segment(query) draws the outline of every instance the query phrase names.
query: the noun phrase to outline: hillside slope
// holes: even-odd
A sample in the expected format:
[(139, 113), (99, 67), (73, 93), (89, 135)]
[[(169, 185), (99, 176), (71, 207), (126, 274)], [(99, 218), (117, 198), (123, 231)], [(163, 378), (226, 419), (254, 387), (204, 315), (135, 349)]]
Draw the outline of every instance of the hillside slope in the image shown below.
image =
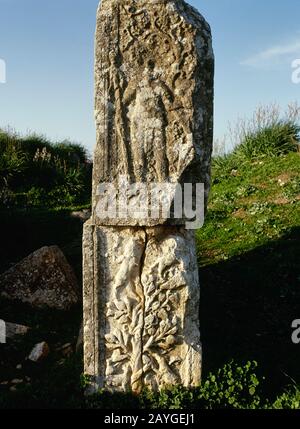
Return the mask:
[(215, 163), (213, 171), (213, 183), (207, 219), (204, 227), (197, 232), (197, 239), (200, 269), (202, 298), (200, 310), (205, 372), (214, 369), (232, 358), (242, 361), (249, 359), (257, 360), (266, 379), (266, 384), (270, 393), (275, 391), (293, 380), (300, 384), (300, 369), (298, 364), (300, 356), (300, 345), (294, 345), (291, 340), (291, 323), (300, 316), (300, 153), (290, 152), (277, 157), (265, 157), (234, 164), (231, 159)]
[[(74, 352), (82, 315), (81, 306), (68, 314), (47, 310), (34, 310), (24, 304), (11, 303), (0, 298), (0, 319), (27, 325), (33, 328), (29, 335), (1, 351), (0, 366), (0, 408), (20, 407), (31, 408), (90, 407), (111, 406), (112, 402), (118, 407), (182, 407), (218, 407), (220, 397), (225, 408), (253, 406), (249, 396), (256, 385), (256, 376), (249, 372), (252, 365), (245, 362), (254, 360), (258, 362), (258, 374), (260, 381), (264, 376), (262, 403), (268, 398), (270, 407), (299, 407), (300, 390), (282, 397), (272, 406), (272, 402), (289, 385), (294, 383), (300, 386), (300, 346), (291, 343), (292, 321), (300, 318), (300, 153), (296, 152), (295, 142), (299, 142), (299, 127), (279, 123), (271, 129), (264, 129), (246, 143), (242, 143), (232, 154), (214, 159), (212, 187), (205, 226), (196, 233), (201, 285), (201, 303), (200, 314), (203, 351), (203, 389), (205, 400), (199, 401), (198, 393), (184, 392), (176, 387), (170, 397), (163, 392), (157, 397), (133, 398), (129, 395), (99, 396), (95, 401), (85, 402), (80, 380), (83, 369), (81, 353), (61, 357), (61, 345), (71, 343)], [(59, 244), (80, 278), (81, 274), (81, 246), (82, 222), (70, 216), (73, 208), (54, 199), (44, 204), (43, 199), (36, 205), (0, 205), (0, 272), (39, 247)], [(47, 341), (51, 351), (49, 358), (39, 366), (31, 366), (25, 358), (38, 341)], [(233, 372), (230, 365), (221, 371), (223, 379), (219, 383), (219, 376), (209, 375), (210, 370), (216, 375), (218, 369), (232, 360), (244, 367)], [(42, 163), (39, 170), (41, 179), (49, 166)], [(11, 170), (8, 177), (13, 185), (14, 174)], [(84, 200), (77, 202), (85, 207), (86, 194)], [(20, 380), (17, 385), (12, 384), (14, 379)], [(224, 397), (224, 387), (230, 395)], [(246, 381), (243, 371), (249, 375)], [(245, 393), (248, 399), (241, 400)]]

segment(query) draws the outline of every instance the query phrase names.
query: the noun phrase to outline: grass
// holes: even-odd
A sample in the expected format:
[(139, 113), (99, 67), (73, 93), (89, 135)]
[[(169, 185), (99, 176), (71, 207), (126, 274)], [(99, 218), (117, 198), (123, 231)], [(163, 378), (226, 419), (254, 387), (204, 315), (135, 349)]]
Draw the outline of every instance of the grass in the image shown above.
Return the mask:
[(0, 207), (4, 208), (19, 207), (47, 207), (68, 206), (89, 203), (91, 191), (91, 174), (92, 166), (87, 151), (80, 145), (67, 141), (52, 143), (44, 137), (33, 134), (25, 137), (20, 136), (11, 131), (4, 131), (0, 129)]
[(291, 152), (286, 155), (282, 155), (276, 158), (266, 158), (262, 160), (246, 161), (224, 175), (224, 169), (218, 165), (214, 166), (213, 179), (213, 185), (211, 194), (208, 214), (205, 225), (197, 234), (198, 248), (201, 253), (200, 262), (201, 266), (212, 264), (237, 256), (267, 243), (271, 240), (275, 240), (300, 225), (300, 213), (299, 209), (300, 195), (299, 154)]
[(298, 125), (288, 120), (284, 120), (247, 133), (244, 137), (241, 144), (234, 150), (233, 155), (241, 159), (250, 160), (266, 157), (273, 158), (294, 151), (297, 143), (300, 129)]
[(300, 274), (299, 265), (300, 241), (300, 153), (290, 152), (276, 157), (267, 156), (246, 160), (238, 164), (233, 164), (233, 156), (223, 159), (221, 164), (216, 162), (213, 169), (213, 183), (209, 206), (208, 216), (204, 227), (197, 232), (197, 244), (202, 288), (201, 319), (203, 348), (206, 352), (204, 362), (205, 372), (215, 369), (233, 357), (239, 361), (247, 358), (257, 360), (266, 379), (265, 386), (266, 392), (270, 397), (292, 379), (300, 383), (300, 370), (298, 363), (300, 356), (300, 349), (291, 342), (291, 322), (300, 316)]
[[(300, 156), (295, 145), (299, 140), (299, 130), (277, 121), (278, 129), (268, 130), (269, 121), (263, 121), (265, 128), (251, 129), (241, 140), (242, 144), (229, 155), (215, 158), (213, 164), (213, 175), (208, 214), (205, 225), (197, 234), (197, 246), (201, 284), (201, 304), (200, 313), (203, 350), (203, 386), (197, 390), (188, 390), (178, 386), (155, 395), (145, 391), (139, 398), (126, 395), (101, 393), (87, 401), (84, 397), (80, 377), (83, 371), (81, 353), (61, 361), (61, 357), (55, 352), (58, 344), (69, 342), (75, 344), (82, 315), (79, 307), (68, 315), (51, 311), (34, 311), (27, 306), (17, 305), (0, 300), (0, 314), (2, 318), (31, 326), (36, 329), (9, 353), (9, 364), (0, 370), (0, 379), (15, 377), (15, 367), (37, 341), (47, 340), (54, 351), (43, 365), (37, 368), (24, 365), (21, 377), (30, 375), (31, 383), (19, 387), (17, 392), (0, 391), (0, 408), (111, 408), (162, 408), (300, 408), (300, 347), (291, 343), (292, 321), (300, 318), (300, 273), (299, 266), (300, 244)], [(32, 251), (44, 245), (59, 244), (81, 279), (81, 243), (82, 223), (70, 217), (71, 207), (13, 209), (0, 211), (0, 272)], [(281, 133), (287, 131), (283, 139)]]

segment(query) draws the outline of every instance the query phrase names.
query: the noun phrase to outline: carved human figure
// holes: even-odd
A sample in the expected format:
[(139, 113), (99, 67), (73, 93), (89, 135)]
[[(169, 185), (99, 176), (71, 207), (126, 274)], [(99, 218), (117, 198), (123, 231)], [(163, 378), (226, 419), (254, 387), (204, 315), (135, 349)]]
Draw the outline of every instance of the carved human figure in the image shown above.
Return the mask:
[(130, 135), (130, 143), (134, 164), (135, 178), (137, 182), (143, 182), (146, 180), (155, 182), (166, 182), (169, 178), (169, 173), (166, 142), (166, 130), (168, 118), (168, 112), (172, 99), (171, 92), (165, 83), (155, 76), (154, 67), (154, 62), (150, 60), (143, 72), (140, 82), (138, 84), (129, 85), (124, 95), (124, 102), (127, 107), (127, 116), (129, 121)]

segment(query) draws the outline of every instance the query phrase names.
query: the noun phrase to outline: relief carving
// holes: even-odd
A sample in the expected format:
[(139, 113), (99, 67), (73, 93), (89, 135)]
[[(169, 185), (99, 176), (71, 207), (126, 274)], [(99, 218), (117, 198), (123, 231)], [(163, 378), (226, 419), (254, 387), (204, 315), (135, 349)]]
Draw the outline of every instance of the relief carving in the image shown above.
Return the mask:
[[(201, 38), (202, 45), (195, 43), (201, 26), (204, 33), (210, 29), (196, 12), (190, 9), (192, 19), (185, 19), (186, 9), (178, 2), (135, 2), (125, 1), (113, 1), (103, 16), (99, 15), (97, 34), (99, 38), (96, 51), (96, 104), (97, 146), (95, 156), (94, 183), (117, 182), (119, 175), (125, 175), (133, 182), (180, 182), (183, 176), (198, 159), (202, 145), (207, 145), (211, 137), (209, 129), (210, 119), (204, 106), (212, 100), (197, 81), (197, 75), (201, 72), (200, 54), (213, 64), (213, 57), (209, 39)], [(197, 136), (196, 128), (201, 126), (206, 127), (206, 135), (203, 141)], [(193, 103), (197, 97), (198, 104)], [(107, 40), (102, 40), (104, 34)]]
[[(170, 353), (183, 342), (183, 334), (182, 330), (184, 314), (181, 309), (186, 299), (185, 291), (188, 287), (186, 275), (190, 262), (184, 249), (188, 243), (185, 237), (176, 230), (165, 234), (162, 230), (150, 229), (145, 232), (143, 244), (139, 240), (129, 239), (124, 243), (124, 237), (117, 246), (122, 246), (123, 254), (110, 261), (114, 268), (115, 276), (111, 280), (111, 293), (106, 309), (106, 317), (109, 322), (108, 327), (108, 332), (105, 336), (107, 352), (106, 374), (108, 387), (125, 386), (131, 385), (134, 392), (139, 392), (145, 386), (149, 386), (155, 389), (159, 386), (180, 383), (179, 367), (182, 360), (178, 353)], [(141, 266), (141, 271), (136, 270)]]
[[(204, 183), (206, 200), (209, 192), (213, 126), (213, 83), (214, 61), (210, 29), (203, 17), (183, 0), (102, 0), (98, 10), (95, 53), (95, 112), (97, 136), (93, 173), (93, 204), (92, 217), (84, 226), (83, 250), (84, 260), (84, 347), (85, 373), (91, 377), (89, 393), (95, 393), (99, 388), (111, 391), (132, 391), (139, 393), (144, 386), (156, 390), (168, 385), (198, 386), (201, 378), (201, 352), (199, 322), (199, 282), (194, 232), (183, 229), (186, 218), (173, 219), (167, 214), (157, 214), (155, 219), (136, 219), (134, 214), (124, 215), (124, 219), (97, 216), (97, 209), (100, 198), (99, 184), (115, 185), (117, 195), (123, 195), (117, 184), (127, 181), (133, 184), (140, 182), (150, 185), (167, 181), (170, 197), (167, 202), (171, 209), (176, 185)], [(130, 203), (143, 201), (142, 195), (132, 192)]]

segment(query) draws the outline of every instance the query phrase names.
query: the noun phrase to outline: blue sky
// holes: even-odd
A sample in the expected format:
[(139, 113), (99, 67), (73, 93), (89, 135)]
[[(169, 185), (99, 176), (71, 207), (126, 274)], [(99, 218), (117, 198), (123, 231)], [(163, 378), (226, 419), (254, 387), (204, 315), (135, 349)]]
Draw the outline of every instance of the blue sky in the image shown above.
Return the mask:
[[(0, 59), (5, 60), (7, 69), (7, 84), (0, 84), (0, 128), (9, 126), (21, 132), (35, 131), (46, 135), (54, 140), (67, 138), (82, 143), (91, 151), (94, 146), (95, 138), (93, 111), (93, 41), (98, 0), (0, 0)], [(215, 99), (215, 137), (221, 137), (226, 131), (228, 122), (240, 116), (250, 115), (259, 103), (279, 102), (284, 108), (290, 101), (297, 101), (300, 97), (300, 85), (292, 84), (292, 60), (300, 57), (300, 0), (190, 0), (191, 4), (200, 10), (212, 26), (216, 62)]]

